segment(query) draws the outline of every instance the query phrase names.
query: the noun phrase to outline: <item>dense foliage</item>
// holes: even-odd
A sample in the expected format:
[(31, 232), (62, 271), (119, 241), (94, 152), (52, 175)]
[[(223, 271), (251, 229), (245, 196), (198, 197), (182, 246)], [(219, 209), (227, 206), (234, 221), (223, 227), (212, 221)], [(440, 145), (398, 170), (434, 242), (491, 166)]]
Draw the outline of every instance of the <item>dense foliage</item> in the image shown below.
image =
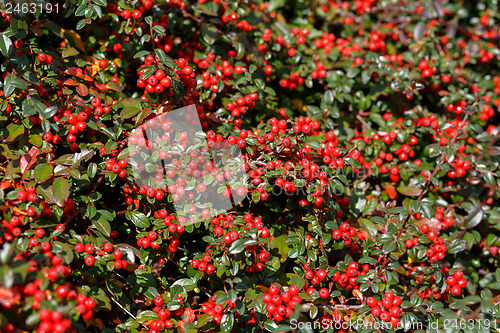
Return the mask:
[[(447, 325), (449, 331), (489, 332), (499, 327), (500, 241), (498, 114), (500, 86), (499, 10), (497, 1), (413, 1), (255, 0), (141, 1), (83, 0), (4, 6), (0, 20), (1, 81), (0, 102), (0, 200), (1, 204), (0, 259), (0, 332), (186, 332), (334, 331), (339, 332), (434, 331)], [(180, 120), (205, 131), (175, 131), (170, 117), (179, 109), (192, 111)], [(213, 198), (236, 201), (230, 211), (215, 210)], [(240, 158), (240, 164), (227, 167), (227, 154)], [(366, 327), (337, 326), (362, 319)], [(222, 150), (227, 150), (224, 159), (211, 158)], [(188, 137), (195, 132), (196, 144)]]

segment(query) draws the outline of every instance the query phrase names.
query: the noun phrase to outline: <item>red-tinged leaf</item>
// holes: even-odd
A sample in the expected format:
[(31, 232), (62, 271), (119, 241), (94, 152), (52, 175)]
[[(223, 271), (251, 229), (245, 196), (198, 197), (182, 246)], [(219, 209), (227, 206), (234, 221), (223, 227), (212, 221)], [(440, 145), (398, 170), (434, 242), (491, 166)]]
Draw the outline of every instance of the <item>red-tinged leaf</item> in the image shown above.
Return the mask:
[(79, 77), (83, 76), (83, 72), (81, 68), (77, 67), (69, 67), (71, 68), (66, 69), (65, 73), (71, 75)]
[(78, 86), (78, 82), (77, 82), (73, 79), (69, 79), (67, 80), (62, 84), (65, 85), (74, 86)]
[(0, 188), (2, 189), (6, 189), (10, 187), (11, 186), (11, 182), (8, 180), (4, 181), (0, 183)]
[(81, 96), (84, 97), (88, 95), (89, 94), (87, 86), (81, 83), (80, 83), (76, 89), (77, 93)]
[(84, 80), (91, 82), (93, 82), (93, 78), (87, 74), (83, 74), (82, 76)]
[(109, 87), (107, 85), (99, 83), (95, 83), (96, 87), (100, 89), (101, 91), (105, 91), (109, 90)]
[(107, 89), (109, 89), (120, 92), (123, 91), (124, 87), (120, 82), (116, 81), (109, 81), (106, 86), (109, 88)]
[(83, 99), (79, 96), (78, 95), (74, 95), (72, 99), (73, 106), (74, 105), (82, 106), (83, 108), (84, 104)]
[(394, 185), (390, 184), (385, 184), (387, 185), (383, 185), (383, 187), (385, 191), (388, 195), (391, 200), (395, 199), (397, 196), (397, 191)]
[(38, 155), (39, 151), (39, 149), (30, 149), (28, 153), (22, 156), (20, 160), (20, 167), (22, 175), (24, 175), (27, 170), (35, 163), (37, 155)]

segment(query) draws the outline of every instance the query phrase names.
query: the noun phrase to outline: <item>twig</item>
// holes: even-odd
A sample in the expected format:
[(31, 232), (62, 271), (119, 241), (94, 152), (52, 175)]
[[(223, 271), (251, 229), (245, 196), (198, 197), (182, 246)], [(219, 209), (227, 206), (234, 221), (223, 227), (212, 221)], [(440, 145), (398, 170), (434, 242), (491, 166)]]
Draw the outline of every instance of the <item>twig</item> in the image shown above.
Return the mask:
[(495, 144), (497, 140), (500, 135), (500, 133), (491, 139), (488, 145), (481, 154), (478, 158), (477, 160), (478, 162), (482, 160), (488, 150)]
[(124, 311), (135, 320), (137, 320), (137, 318), (129, 311), (124, 307), (117, 301), (115, 300), (113, 296), (110, 297), (112, 301), (116, 304)]

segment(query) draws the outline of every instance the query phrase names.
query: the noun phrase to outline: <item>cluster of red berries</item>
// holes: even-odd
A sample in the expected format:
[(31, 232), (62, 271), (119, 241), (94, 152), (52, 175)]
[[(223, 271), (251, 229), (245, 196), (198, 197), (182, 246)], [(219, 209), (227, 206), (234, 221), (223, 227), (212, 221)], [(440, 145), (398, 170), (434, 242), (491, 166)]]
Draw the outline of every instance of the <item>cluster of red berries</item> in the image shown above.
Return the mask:
[(301, 132), (307, 135), (308, 136), (317, 135), (321, 125), (318, 121), (314, 120), (312, 120), (309, 116), (303, 117), (302, 116), (297, 118), (297, 124), (295, 124), (292, 128), (293, 132), (297, 134)]
[(295, 305), (302, 303), (302, 298), (298, 296), (299, 288), (294, 285), (289, 286), (287, 291), (280, 293), (280, 287), (276, 285), (271, 285), (268, 290), (268, 292), (263, 295), (263, 300), (266, 305), (266, 309), (268, 313), (268, 318), (279, 322), (291, 316), (294, 310)]
[(220, 77), (218, 74), (210, 75), (210, 72), (202, 72), (201, 76), (203, 80), (201, 86), (206, 89), (211, 88), (212, 92), (216, 93), (217, 91), (218, 93), (218, 84)]
[(146, 249), (150, 247), (153, 249), (158, 249), (160, 245), (159, 244), (159, 243), (155, 241), (158, 239), (158, 234), (156, 231), (152, 230), (146, 234), (146, 237), (139, 237), (137, 240), (137, 245), (142, 248)]
[(447, 111), (452, 112), (458, 114), (462, 114), (465, 110), (466, 105), (467, 107), (467, 102), (464, 100), (460, 100), (462, 101), (456, 101), (458, 102), (448, 104), (446, 108), (447, 108)]
[(214, 265), (210, 263), (212, 260), (212, 258), (210, 254), (205, 254), (202, 256), (202, 260), (196, 258), (192, 260), (190, 264), (192, 268), (200, 270), (201, 272), (205, 272), (209, 275), (213, 273), (216, 269)]
[(436, 213), (434, 217), (441, 222), (441, 229), (445, 230), (453, 226), (455, 222), (454, 218), (450, 216), (444, 216), (445, 209), (443, 206), (440, 206), (436, 207)]
[(51, 267), (42, 269), (42, 271), (49, 281), (53, 282), (53, 283), (57, 281), (60, 277), (67, 278), (71, 273), (71, 272), (70, 268), (62, 264), (62, 258), (58, 256), (52, 255), (51, 262), (52, 266)]
[[(322, 49), (326, 52), (324, 54), (326, 55), (330, 53), (336, 45), (335, 46), (336, 37), (333, 33), (323, 32), (322, 36), (314, 41), (315, 48)], [(339, 49), (344, 47), (342, 46), (344, 41), (348, 43), (348, 41), (341, 38), (340, 39), (336, 41), (339, 43)], [(325, 73), (324, 72), (326, 78), (326, 71)], [(318, 71), (318, 75), (319, 77), (319, 73)]]
[[(171, 320), (172, 314), (176, 316), (180, 316), (183, 314), (187, 314), (183, 308), (184, 300), (180, 297), (175, 298), (174, 301), (178, 301), (180, 303), (180, 307), (172, 312), (165, 307), (165, 300), (163, 296), (159, 295), (154, 298), (153, 303), (154, 304), (153, 311), (157, 313), (159, 319), (155, 320), (150, 323), (150, 333), (156, 333), (161, 331), (165, 329), (171, 329), (175, 327), (175, 323)], [(177, 322), (177, 325), (182, 327), (182, 320)], [(189, 307), (186, 311), (191, 309)]]
[[(305, 273), (304, 274), (305, 279), (309, 281), (312, 286), (316, 286), (320, 284), (321, 282), (325, 280), (328, 274), (326, 270), (321, 269), (314, 271), (311, 268), (311, 264), (307, 262), (304, 266)], [(308, 294), (313, 292), (315, 290), (308, 290), (311, 288), (307, 288), (305, 289)]]
[[(148, 77), (144, 76), (144, 72), (141, 68), (152, 64), (160, 62), (159, 58), (148, 55), (145, 59), (144, 64), (138, 70), (139, 78), (136, 85), (140, 88), (145, 88), (144, 92), (143, 99), (147, 101), (146, 93), (154, 94), (152, 93), (162, 94), (164, 91), (168, 93), (168, 99), (174, 95), (170, 88), (172, 84), (172, 80), (169, 75), (172, 70), (170, 68), (162, 69), (158, 69), (154, 74)], [(195, 73), (192, 67), (188, 65), (187, 61), (183, 57), (175, 60), (180, 69), (173, 73), (177, 79), (179, 79), (187, 89), (188, 95), (197, 85), (195, 77)]]
[(385, 52), (386, 48), (386, 44), (384, 38), (380, 32), (378, 31), (374, 31), (369, 34), (369, 40), (364, 41), (365, 44), (367, 44), (369, 50), (372, 51), (376, 51)]
[(309, 30), (306, 28), (299, 29), (298, 27), (294, 27), (291, 32), (294, 36), (298, 36), (296, 40), (298, 45), (305, 44), (306, 40), (306, 38), (309, 34)]
[[(22, 293), (24, 297), (33, 296), (33, 301), (32, 308), (35, 310), (39, 310), (42, 302), (47, 299), (48, 294), (48, 290), (42, 289), (42, 286), (46, 280), (43, 278), (37, 278), (35, 281), (27, 283), (22, 289)], [(71, 275), (71, 269), (61, 264), (61, 257), (53, 256), (51, 260), (53, 267), (49, 268), (43, 268), (42, 273), (48, 278), (50, 282), (55, 283), (58, 278), (65, 279)], [(57, 296), (62, 300), (66, 299), (71, 300), (77, 299), (78, 295), (77, 291), (68, 287), (67, 285), (60, 285), (56, 290)], [(39, 265), (33, 260), (28, 261), (30, 267), (26, 270), (29, 273), (39, 270)], [(6, 309), (10, 308), (12, 304), (6, 301), (1, 305)]]
[[(300, 76), (298, 72), (295, 72), (291, 73), (289, 78), (287, 80), (286, 78), (280, 79), (279, 83), (281, 87), (286, 88), (287, 88), (291, 90), (297, 89), (298, 85), (303, 85), (304, 81), (304, 78)], [(292, 58), (295, 54), (295, 49), (291, 48), (290, 48), (288, 52)], [(291, 56), (290, 53), (294, 53)]]
[[(165, 70), (160, 69), (155, 72), (155, 74), (150, 76), (146, 79), (141, 76), (137, 81), (137, 86), (140, 88), (145, 88), (145, 91), (149, 93), (156, 93), (161, 94), (167, 88), (171, 88), (172, 81), (170, 77), (166, 75)], [(153, 60), (148, 57), (154, 58), (150, 54), (146, 59), (146, 64)]]
[[(429, 62), (430, 61), (424, 60), (423, 60), (419, 63), (418, 68), (419, 72), (421, 73), (423, 78), (426, 78), (431, 76), (431, 75), (436, 73), (436, 66), (434, 66), (430, 67)], [(432, 58), (431, 63), (434, 63), (434, 59), (433, 60)]]
[(270, 236), (270, 232), (268, 228), (264, 225), (260, 216), (253, 217), (253, 215), (249, 213), (248, 213), (244, 215), (245, 226), (247, 230), (251, 230), (251, 229), (255, 228), (258, 230), (260, 238), (267, 238)]
[(213, 232), (216, 237), (222, 237), (225, 244), (228, 245), (235, 241), (239, 239), (239, 231), (232, 229), (233, 223), (235, 218), (233, 214), (229, 214), (225, 216), (221, 214), (217, 217), (212, 217), (210, 224), (214, 228)]
[(418, 245), (420, 242), (419, 238), (417, 237), (413, 237), (413, 238), (405, 240), (405, 245), (408, 250), (414, 246)]
[[(169, 248), (170, 252), (175, 253), (180, 245), (179, 236), (183, 233), (185, 229), (184, 224), (187, 220), (182, 216), (177, 219), (175, 215), (171, 214), (169, 215), (166, 209), (162, 209), (154, 213), (155, 218), (163, 219), (164, 223), (167, 228), (169, 232), (169, 241), (170, 239)], [(148, 237), (154, 237), (154, 233), (150, 235), (151, 231), (148, 233)], [(154, 240), (151, 242), (151, 246), (157, 246), (153, 244)]]
[(37, 59), (43, 64), (48, 65), (52, 63), (53, 57), (50, 55), (46, 54), (42, 52), (37, 55)]
[(243, 114), (244, 114), (250, 109), (254, 107), (256, 102), (255, 102), (258, 98), (258, 94), (255, 92), (249, 94), (245, 96), (236, 98), (235, 102), (230, 102), (226, 103), (226, 110), (230, 112), (232, 117), (237, 118), (241, 117), (239, 116)]
[[(69, 107), (65, 109), (59, 108), (53, 118), (55, 121), (60, 123), (61, 125), (70, 124), (69, 128), (69, 132), (66, 137), (66, 141), (70, 144), (70, 150), (74, 152), (78, 151), (80, 149), (76, 143), (77, 139), (77, 133), (86, 131), (90, 134), (96, 132), (92, 129), (87, 128), (86, 120), (92, 113), (92, 108), (88, 106), (84, 107), (82, 112), (79, 112), (76, 116), (73, 112)], [(62, 138), (49, 132), (44, 134), (43, 139), (48, 142), (52, 142), (53, 144), (58, 145), (62, 142)], [(90, 102), (92, 103), (96, 98), (95, 98)]]
[(390, 132), (384, 135), (381, 135), (377, 133), (374, 135), (373, 140), (377, 141), (377, 140), (381, 139), (384, 144), (389, 145), (397, 138), (397, 133), (394, 131), (388, 131)]
[(392, 181), (398, 181), (400, 178), (400, 170), (398, 166), (393, 166), (389, 169), (390, 168), (386, 165), (382, 165), (380, 168), (380, 172), (383, 174), (388, 173), (389, 171), (389, 176)]
[(422, 117), (414, 120), (414, 123), (417, 128), (420, 127), (430, 127), (435, 130), (437, 130), (439, 126), (439, 124), (437, 121), (437, 116), (434, 114), (432, 114), (427, 117)]
[[(356, 289), (360, 285), (356, 281), (357, 277), (362, 275), (365, 276), (370, 268), (368, 264), (365, 264), (361, 266), (356, 262), (354, 261), (347, 265), (346, 272), (336, 271), (333, 276), (332, 281), (338, 283), (342, 288), (346, 288), (348, 290)], [(361, 271), (359, 270), (361, 267)]]
[[(456, 158), (453, 162), (449, 163), (452, 167), (448, 172), (447, 175), (452, 179), (463, 177), (470, 168), (471, 166), (470, 161), (466, 160), (463, 159), (459, 157), (460, 158)], [(446, 156), (446, 161), (448, 161), (448, 159)]]
[(453, 274), (453, 275), (450, 274), (446, 279), (447, 286), (445, 291), (447, 292), (449, 291), (451, 295), (456, 297), (461, 295), (462, 291), (462, 289), (466, 287), (467, 283), (467, 280), (463, 277), (464, 273), (460, 270), (456, 270)]
[(93, 266), (95, 262), (96, 258), (95, 258), (94, 254), (101, 255), (112, 252), (114, 260), (114, 268), (118, 270), (121, 269), (125, 269), (127, 266), (127, 261), (121, 258), (124, 256), (122, 251), (118, 249), (114, 249), (114, 246), (110, 243), (106, 243), (102, 245), (102, 250), (98, 250), (91, 244), (86, 245), (80, 242), (74, 245), (74, 251), (79, 254), (85, 252), (86, 256), (85, 255), (84, 261), (85, 265), (89, 266)]
[(356, 229), (352, 228), (349, 223), (345, 222), (344, 222), (340, 224), (339, 228), (334, 230), (332, 233), (332, 238), (337, 241), (339, 241), (343, 240), (346, 246), (350, 245), (352, 241), (352, 237), (356, 237), (355, 236), (357, 232)]
[[(457, 297), (462, 294), (462, 289), (466, 287), (467, 281), (463, 276), (463, 272), (457, 269), (454, 273), (447, 276), (446, 280), (447, 286), (445, 292), (450, 292), (451, 296)], [(435, 300), (441, 299), (443, 297), (444, 301), (448, 302), (448, 294), (443, 294), (438, 290), (434, 290), (434, 292), (432, 288), (427, 288), (420, 291), (419, 296), (423, 299), (430, 299), (431, 295)], [(447, 265), (443, 265), (443, 273), (447, 275), (451, 268)], [(435, 283), (436, 279), (434, 274), (431, 277), (431, 282)]]
[(22, 233), (22, 231), (20, 227), (23, 225), (24, 216), (22, 215), (13, 214), (9, 220), (3, 219), (2, 222), (2, 231), (4, 234), (4, 239), (7, 241), (11, 241), (15, 239), (15, 237), (19, 237)]
[(212, 320), (219, 325), (225, 312), (230, 308), (234, 307), (234, 301), (227, 299), (224, 304), (218, 304), (215, 302), (216, 298), (216, 295), (213, 295), (209, 300), (201, 304), (200, 309), (201, 313), (208, 314), (212, 316)]
[(111, 158), (106, 161), (105, 168), (108, 171), (113, 171), (111, 172), (118, 174), (119, 178), (124, 178), (127, 174), (126, 170), (125, 169), (129, 163), (123, 158), (117, 161), (116, 163), (115, 159)]
[(77, 298), (76, 299), (78, 303), (77, 307), (77, 311), (82, 315), (82, 318), (87, 319), (91, 318), (93, 315), (93, 310), (97, 304), (94, 298), (90, 297), (88, 297), (84, 294), (78, 294)]
[(422, 233), (427, 234), (428, 238), (433, 242), (430, 246), (425, 252), (427, 257), (429, 257), (429, 262), (432, 263), (443, 259), (447, 250), (447, 246), (444, 243), (443, 238), (438, 236), (437, 232), (433, 231), (429, 231), (429, 226), (426, 224), (422, 224), (420, 229)]
[(126, 9), (121, 12), (121, 17), (126, 20), (127, 20), (132, 17), (137, 20), (141, 18), (142, 16), (142, 12), (139, 10), (134, 10), (132, 11), (128, 9)]
[(325, 78), (326, 78), (327, 72), (327, 71), (325, 68), (325, 67), (324, 63), (319, 61), (315, 65), (315, 70), (310, 74), (312, 79)]
[(68, 114), (66, 121), (71, 125), (69, 128), (69, 132), (74, 135), (75, 135), (79, 132), (84, 132), (87, 127), (86, 123), (85, 122), (88, 116), (87, 112), (83, 112), (79, 112), (76, 116), (72, 114)]
[(36, 187), (33, 185), (28, 185), (26, 188), (22, 186), (16, 186), (19, 190), (16, 195), (16, 199), (22, 202), (26, 200), (33, 203), (37, 201), (38, 197), (36, 193), (35, 194)]
[(394, 152), (394, 154), (398, 155), (398, 159), (401, 161), (405, 161), (413, 157), (415, 153), (413, 149), (412, 150), (410, 146), (411, 145), (414, 145), (418, 143), (418, 140), (416, 136), (412, 136), (410, 139), (410, 144), (404, 144)]
[[(111, 107), (108, 105), (102, 105), (101, 99), (95, 98), (91, 100), (91, 103), (92, 107), (87, 106), (83, 109), (86, 110), (84, 109), (89, 107), (90, 111), (86, 113), (90, 114), (91, 111), (92, 112), (94, 113), (96, 119), (98, 119), (101, 115), (109, 113), (111, 111)], [(113, 105), (119, 102), (115, 100), (114, 100), (113, 99), (112, 105)]]
[(51, 332), (56, 333), (61, 333), (69, 331), (71, 328), (71, 322), (68, 318), (64, 318), (62, 313), (57, 311), (52, 311), (48, 308), (44, 308), (38, 312), (38, 314), (40, 321), (36, 330), (37, 333), (47, 333)]
[(366, 301), (367, 305), (372, 308), (371, 313), (374, 317), (379, 318), (385, 322), (390, 322), (393, 327), (395, 327), (399, 324), (402, 311), (400, 307), (402, 300), (400, 296), (395, 296), (393, 292), (387, 291), (389, 292), (385, 292), (384, 296), (379, 302), (373, 297), (368, 297)]

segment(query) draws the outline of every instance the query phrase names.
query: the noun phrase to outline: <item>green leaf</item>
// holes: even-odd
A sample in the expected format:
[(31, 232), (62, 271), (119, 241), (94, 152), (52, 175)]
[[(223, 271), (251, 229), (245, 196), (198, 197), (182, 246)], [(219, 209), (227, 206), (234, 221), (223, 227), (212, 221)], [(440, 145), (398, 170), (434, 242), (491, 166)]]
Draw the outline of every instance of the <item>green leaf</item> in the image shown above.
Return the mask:
[(377, 206), (378, 202), (376, 198), (371, 198), (367, 203), (363, 209), (363, 212), (362, 210), (363, 215), (368, 215), (374, 211), (376, 211), (375, 210)]
[(226, 312), (223, 316), (220, 324), (221, 332), (226, 333), (231, 332), (232, 329), (234, 325), (234, 317), (233, 313), (228, 313)]
[(140, 323), (142, 323), (149, 320), (156, 320), (159, 318), (157, 313), (153, 311), (149, 310), (146, 310), (141, 312), (137, 315), (136, 320)]
[(166, 63), (168, 63), (172, 61), (172, 59), (166, 54), (164, 50), (158, 48), (158, 49), (155, 50), (155, 52), (161, 62)]
[(285, 0), (271, 0), (269, 3), (268, 7), (268, 11), (271, 12), (276, 10), (280, 8), (285, 5)]
[(76, 30), (80, 30), (85, 27), (87, 23), (87, 19), (83, 19), (79, 20), (76, 26)]
[(328, 90), (325, 92), (324, 99), (325, 103), (329, 106), (333, 104), (334, 100), (334, 95), (332, 91), (333, 90)]
[(16, 138), (24, 133), (25, 129), (24, 125), (21, 123), (9, 123), (6, 128), (8, 133), (7, 137), (4, 142), (13, 142)]
[(105, 0), (92, 0), (92, 2), (102, 7), (106, 7), (107, 5), (107, 1)]
[(425, 32), (427, 25), (427, 23), (422, 21), (419, 21), (415, 26), (413, 30), (413, 36), (415, 40), (418, 40), (422, 38)]
[(110, 223), (105, 218), (101, 216), (102, 217), (97, 220), (94, 220), (93, 223), (96, 228), (103, 234), (107, 237), (110, 237), (111, 231)]
[(1, 34), (0, 43), (0, 50), (3, 55), (7, 58), (8, 58), (13, 51), (12, 42), (10, 38), (6, 36), (7, 35), (3, 33)]
[(465, 218), (463, 224), (466, 229), (471, 229), (478, 225), (482, 220), (485, 214), (481, 206), (477, 206), (471, 211), (469, 213)]
[(18, 89), (26, 90), (28, 87), (27, 83), (16, 75), (12, 73), (6, 76), (4, 82), (4, 91), (5, 97), (9, 96), (14, 92), (15, 88), (20, 88)]
[(52, 165), (43, 163), (45, 164), (40, 164), (36, 166), (34, 170), (35, 175), (35, 180), (39, 183), (41, 183), (49, 179), (52, 175), (54, 169)]
[(201, 328), (202, 327), (211, 320), (212, 320), (212, 316), (209, 314), (202, 314), (198, 319), (197, 324), (197, 328)]
[(149, 55), (150, 53), (151, 55), (151, 52), (146, 50), (140, 50), (142, 51), (138, 51), (134, 56), (134, 58), (138, 58)]
[(146, 228), (150, 226), (150, 222), (147, 216), (140, 212), (135, 211), (131, 212), (127, 212), (126, 215), (127, 219), (128, 219), (138, 227), (141, 228)]
[(89, 179), (95, 178), (94, 177), (97, 171), (97, 164), (95, 163), (90, 163), (88, 167), (87, 172)]
[(377, 235), (378, 231), (374, 223), (370, 221), (371, 220), (365, 218), (361, 218), (359, 221), (360, 226), (372, 237), (374, 237)]
[(240, 238), (231, 244), (231, 246), (229, 250), (230, 253), (233, 254), (241, 253), (245, 248), (245, 243), (246, 239), (242, 238)]
[(68, 245), (58, 241), (55, 241), (52, 243), (53, 247), (53, 252), (58, 255), (63, 259), (66, 264), (70, 264), (73, 261), (74, 257), (74, 253), (73, 248)]
[(58, 107), (56, 106), (52, 106), (44, 108), (44, 110), (40, 113), (43, 118), (48, 119), (52, 118), (57, 112), (58, 111)]
[(141, 105), (140, 100), (139, 100), (135, 98), (129, 97), (120, 101), (120, 104), (124, 105), (120, 115), (121, 118), (129, 118), (134, 116), (138, 114), (141, 110)]
[(216, 26), (212, 24), (207, 23), (203, 23), (201, 27), (201, 32), (202, 36), (206, 43), (210, 45), (214, 44), (215, 41), (219, 35), (219, 33)]
[(395, 241), (392, 240), (390, 241), (385, 242), (382, 249), (385, 253), (389, 253), (393, 252), (397, 249), (397, 245)]
[(68, 198), (70, 194), (70, 184), (68, 180), (64, 178), (58, 178), (54, 180), (52, 187), (53, 195), (57, 205), (61, 207), (63, 207), (65, 202)]
[(476, 122), (474, 121), (469, 121), (468, 124), (476, 133), (480, 134), (484, 132), (483, 128)]
[(459, 239), (454, 239), (448, 248), (448, 252), (453, 254), (458, 253), (464, 251), (467, 247), (467, 243), (465, 240)]
[(402, 184), (397, 187), (397, 191), (402, 194), (406, 196), (419, 196), (422, 191), (421, 189), (409, 186), (406, 186)]
[(252, 199), (254, 203), (258, 203), (260, 200), (260, 192), (256, 190), (252, 192)]

